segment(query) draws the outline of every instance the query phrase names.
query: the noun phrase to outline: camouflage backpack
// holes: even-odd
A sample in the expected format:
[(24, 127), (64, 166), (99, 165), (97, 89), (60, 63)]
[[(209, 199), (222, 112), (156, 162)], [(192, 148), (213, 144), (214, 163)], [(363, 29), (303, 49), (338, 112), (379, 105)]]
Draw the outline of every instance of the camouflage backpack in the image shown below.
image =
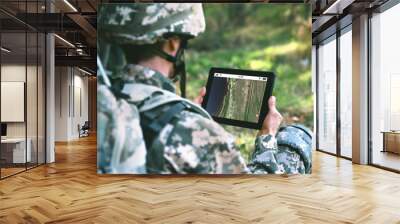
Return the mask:
[[(211, 119), (211, 116), (201, 107), (186, 99), (166, 90), (156, 87), (144, 84), (136, 83), (125, 84), (121, 92), (129, 103), (136, 106), (138, 110), (140, 118), (140, 126), (143, 132), (143, 139), (147, 148), (146, 164), (147, 172), (158, 173), (164, 168), (164, 151), (158, 151), (152, 147), (155, 140), (160, 134), (164, 127), (168, 124), (175, 118), (179, 119), (180, 113), (184, 110), (196, 113), (206, 118)], [(161, 107), (164, 110), (160, 110)]]
[[(112, 87), (99, 58), (98, 59), (98, 71), (99, 77), (98, 94), (98, 168), (100, 173), (146, 173), (146, 171), (158, 171), (163, 169), (164, 159), (163, 153), (152, 149), (152, 142), (157, 138), (161, 131), (174, 117), (178, 116), (181, 111), (186, 110), (194, 112), (199, 114), (206, 118), (211, 119), (210, 115), (201, 107), (171, 92), (153, 86), (137, 83), (126, 83), (120, 91)], [(159, 107), (166, 107), (169, 109), (165, 112), (160, 112)]]
[(143, 139), (143, 135), (139, 121), (139, 113), (136, 107), (130, 104), (124, 99), (117, 99), (111, 89), (111, 85), (99, 57), (97, 57), (98, 74), (97, 105), (97, 123), (98, 127), (97, 136), (97, 155), (98, 173), (116, 173), (120, 174), (127, 173), (145, 173), (146, 149)]

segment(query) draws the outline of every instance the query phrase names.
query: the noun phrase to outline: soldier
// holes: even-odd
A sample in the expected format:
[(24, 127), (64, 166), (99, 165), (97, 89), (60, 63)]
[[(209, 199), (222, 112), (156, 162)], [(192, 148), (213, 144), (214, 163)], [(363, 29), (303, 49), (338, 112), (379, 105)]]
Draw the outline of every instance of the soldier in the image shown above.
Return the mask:
[[(201, 91), (200, 96), (191, 102), (175, 94), (174, 79), (181, 78), (181, 84), (185, 82), (185, 67), (183, 56), (187, 41), (205, 30), (205, 22), (201, 4), (177, 3), (159, 3), (155, 4), (104, 4), (100, 6), (98, 20), (99, 83), (98, 92), (98, 173), (133, 173), (186, 174), (190, 173), (203, 174), (265, 173), (282, 174), (311, 173), (311, 138), (305, 128), (294, 126), (288, 127), (278, 133), (282, 117), (277, 110), (275, 96), (268, 100), (269, 112), (255, 140), (255, 148), (247, 165), (235, 144), (235, 138), (210, 118), (210, 115), (199, 106), (205, 93), (205, 88)], [(294, 136), (295, 141), (287, 141), (288, 136)], [(181, 93), (185, 92), (184, 85), (181, 85)], [(278, 146), (277, 140), (281, 139), (283, 143)]]

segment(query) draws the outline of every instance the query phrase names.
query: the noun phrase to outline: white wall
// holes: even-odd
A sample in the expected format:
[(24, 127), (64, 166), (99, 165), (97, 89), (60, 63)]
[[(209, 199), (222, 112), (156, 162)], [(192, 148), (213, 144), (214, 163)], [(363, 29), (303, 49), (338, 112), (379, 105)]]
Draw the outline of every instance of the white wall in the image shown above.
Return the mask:
[(73, 116), (72, 123), (72, 135), (78, 137), (78, 130), (77, 128), (78, 124), (83, 125), (85, 121), (88, 121), (88, 77), (80, 75), (84, 73), (79, 73), (79, 75), (75, 75), (74, 78), (74, 93), (75, 95), (73, 96), (74, 100)]
[(68, 120), (69, 114), (68, 109), (69, 107), (68, 102), (69, 98), (68, 94), (69, 90), (68, 91), (70, 81), (69, 72), (69, 67), (56, 67), (55, 70), (55, 141), (64, 141), (68, 140)]
[(70, 67), (56, 67), (56, 80), (55, 87), (56, 85), (55, 98), (55, 130), (56, 128), (55, 137), (55, 141), (67, 141), (79, 138), (78, 128), (78, 124), (83, 125), (88, 119), (88, 78), (81, 72), (78, 69)]
[(25, 98), (25, 82), (7, 82), (1, 81), (1, 108), (5, 108), (1, 110), (1, 122), (24, 122), (24, 110), (25, 104), (24, 106)]
[[(32, 153), (32, 161), (35, 162), (37, 157), (40, 163), (44, 162), (45, 139), (44, 138), (45, 131), (44, 130), (45, 123), (44, 116), (44, 86), (42, 68), (41, 66), (38, 67), (29, 65), (27, 66), (19, 64), (3, 64), (1, 67), (1, 82), (24, 82), (26, 87), (26, 107), (24, 102), (22, 108), (18, 108), (22, 114), (26, 114), (26, 120), (19, 122), (7, 122), (7, 137), (12, 138), (24, 138), (25, 134), (29, 140)], [(16, 111), (6, 111), (9, 110), (17, 109), (10, 107), (4, 107), (4, 104), (1, 112), (16, 113)], [(24, 90), (19, 90), (21, 94), (24, 94)], [(7, 98), (7, 95), (2, 95), (2, 98)]]
[[(26, 67), (21, 65), (2, 65), (1, 68), (1, 80), (4, 81), (18, 81), (25, 82)], [(10, 137), (25, 137), (25, 123), (23, 122), (10, 122), (12, 123), (7, 123), (7, 136)], [(7, 108), (1, 108), (1, 110), (5, 110)]]
[[(26, 82), (25, 77), (26, 73), (26, 69), (25, 65), (11, 64), (1, 65), (1, 81), (6, 81), (4, 82), (11, 81)], [(7, 122), (7, 136), (10, 137), (25, 137), (25, 122)], [(36, 96), (36, 92), (34, 93), (27, 93), (28, 97), (32, 96)], [(28, 74), (33, 68), (32, 66), (28, 66)], [(1, 108), (1, 110), (7, 110), (7, 108)], [(31, 117), (28, 117), (29, 122), (31, 119)], [(30, 114), (27, 115), (30, 116)]]

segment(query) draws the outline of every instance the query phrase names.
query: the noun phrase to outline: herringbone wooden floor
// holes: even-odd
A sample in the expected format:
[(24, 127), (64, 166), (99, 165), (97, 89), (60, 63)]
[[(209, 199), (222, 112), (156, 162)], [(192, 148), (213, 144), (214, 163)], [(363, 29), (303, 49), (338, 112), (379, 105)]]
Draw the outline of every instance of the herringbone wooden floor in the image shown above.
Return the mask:
[(314, 153), (313, 175), (303, 176), (226, 176), (222, 177), (212, 176), (171, 177), (131, 176), (100, 176), (96, 174), (96, 140), (92, 137), (80, 141), (57, 145), (56, 156), (57, 160), (55, 164), (43, 166), (4, 180), (0, 181), (0, 223), (178, 223), (386, 223), (400, 223), (400, 175), (375, 168), (366, 166), (352, 165), (351, 162), (318, 152)]

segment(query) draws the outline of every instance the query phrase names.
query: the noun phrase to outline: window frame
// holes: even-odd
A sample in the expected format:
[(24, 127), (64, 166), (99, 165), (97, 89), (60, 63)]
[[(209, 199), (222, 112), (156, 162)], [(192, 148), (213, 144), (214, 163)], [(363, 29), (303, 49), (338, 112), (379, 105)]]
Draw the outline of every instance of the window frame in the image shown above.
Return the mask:
[[(322, 34), (323, 38), (319, 39), (317, 43), (315, 44), (316, 48), (315, 54), (316, 70), (315, 74), (316, 76), (315, 80), (316, 80), (316, 135), (316, 151), (322, 152), (331, 155), (348, 160), (352, 161), (352, 158), (342, 155), (341, 150), (341, 124), (340, 109), (341, 99), (340, 95), (341, 91), (340, 86), (341, 82), (340, 51), (340, 37), (346, 33), (352, 31), (352, 28), (348, 28), (352, 26), (351, 18), (353, 18), (349, 15), (343, 18), (326, 30), (331, 33), (330, 35)], [(329, 151), (320, 148), (319, 137), (319, 112), (320, 108), (319, 101), (320, 94), (318, 90), (319, 90), (320, 81), (319, 68), (319, 61), (320, 57), (318, 54), (318, 50), (321, 44), (329, 42), (331, 41), (336, 41), (336, 91), (336, 153), (328, 152)], [(332, 29), (336, 29), (336, 32), (332, 32)], [(333, 35), (336, 38), (332, 38)], [(331, 29), (331, 31), (328, 30)]]
[[(5, 176), (2, 172), (2, 168), (0, 165), (0, 181), (18, 174), (40, 166), (46, 164), (47, 164), (47, 103), (47, 42), (48, 44), (47, 35), (48, 33), (37, 29), (20, 20), (4, 9), (0, 8), (0, 12), (4, 13), (23, 25), (24, 29), (16, 32), (25, 35), (24, 40), (25, 38), (25, 79), (24, 112), (24, 126), (25, 132), (24, 136), (25, 142), (25, 164), (24, 169)], [(35, 62), (36, 70), (36, 90), (34, 94), (36, 95), (36, 122), (34, 122), (36, 126), (36, 136), (33, 137), (37, 139), (36, 152), (36, 163), (28, 165), (27, 159), (28, 135), (28, 123), (27, 100), (28, 67), (28, 33), (36, 35), (36, 58)], [(39, 90), (39, 84), (38, 77), (39, 73), (38, 69), (39, 63), (39, 34), (43, 34), (40, 40), (43, 48), (40, 52), (44, 53), (41, 55), (43, 62), (41, 74), (42, 72), (43, 91), (42, 96), (45, 96), (42, 100), (43, 105), (41, 105), (44, 113), (43, 117), (40, 119), (43, 125), (43, 147), (42, 151), (44, 154), (42, 156), (43, 162), (39, 162), (39, 146), (38, 142), (39, 136), (39, 100), (38, 96)], [(0, 82), (1, 80), (2, 57), (0, 53)], [(25, 17), (27, 14), (27, 1), (22, 1), (25, 5)], [(0, 31), (0, 46), (1, 44), (1, 38), (3, 33), (10, 33), (7, 31)], [(38, 5), (40, 1), (38, 0), (32, 2), (37, 4), (36, 11), (39, 11)], [(46, 7), (44, 11), (48, 12), (48, 7)], [(0, 157), (1, 155), (1, 143), (0, 145)]]
[(367, 56), (368, 66), (367, 72), (368, 84), (367, 90), (368, 94), (368, 113), (367, 111), (368, 122), (368, 165), (379, 168), (385, 170), (397, 173), (400, 173), (400, 170), (388, 167), (383, 165), (377, 164), (373, 162), (373, 147), (372, 116), (373, 116), (372, 109), (372, 74), (372, 39), (373, 41), (372, 34), (372, 24), (373, 14), (379, 14), (383, 13), (388, 10), (397, 5), (400, 4), (400, 0), (388, 0), (383, 4), (376, 8), (367, 12), (368, 14), (368, 29), (367, 33), (368, 45), (368, 52)]

